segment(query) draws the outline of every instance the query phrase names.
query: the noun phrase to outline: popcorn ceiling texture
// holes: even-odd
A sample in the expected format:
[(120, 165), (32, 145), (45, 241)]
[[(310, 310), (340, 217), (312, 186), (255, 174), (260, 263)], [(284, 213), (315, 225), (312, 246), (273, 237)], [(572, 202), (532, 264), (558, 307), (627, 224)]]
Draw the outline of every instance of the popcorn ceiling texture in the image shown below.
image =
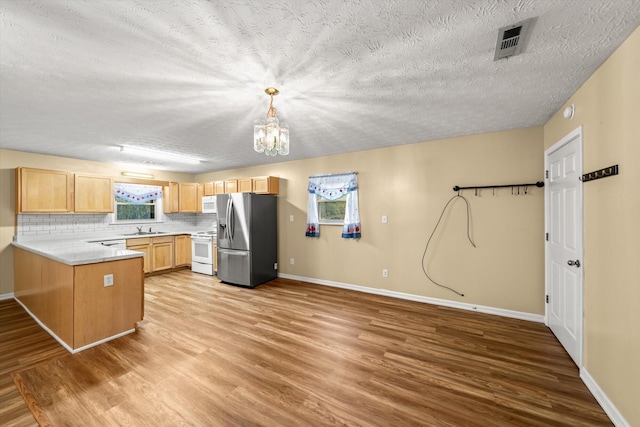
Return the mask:
[[(118, 146), (123, 143), (207, 159), (199, 167), (149, 159), (148, 168), (200, 173), (473, 134), (544, 124), (640, 23), (640, 0), (483, 0), (477, 1), (369, 0), (353, 1), (319, 0), (214, 1), (196, 0), (10, 0), (0, 3), (0, 148), (109, 162), (142, 160), (119, 153)], [(281, 93), (273, 100), (280, 119), (291, 126), (291, 153), (289, 157), (268, 158), (252, 151), (253, 121), (266, 115), (269, 99), (263, 92), (266, 86), (277, 86)], [(536, 16), (529, 41), (522, 55), (493, 62), (498, 28)]]

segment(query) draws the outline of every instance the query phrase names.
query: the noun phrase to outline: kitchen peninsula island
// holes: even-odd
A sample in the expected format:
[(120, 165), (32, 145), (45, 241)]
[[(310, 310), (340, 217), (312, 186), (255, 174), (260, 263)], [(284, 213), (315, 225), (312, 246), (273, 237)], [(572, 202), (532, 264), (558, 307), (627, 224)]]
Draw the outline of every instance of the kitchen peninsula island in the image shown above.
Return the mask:
[(144, 313), (144, 287), (143, 256), (142, 252), (107, 247), (87, 242), (51, 240), (43, 242), (14, 242), (14, 297), (36, 321), (72, 354), (135, 331), (136, 322), (142, 321)]

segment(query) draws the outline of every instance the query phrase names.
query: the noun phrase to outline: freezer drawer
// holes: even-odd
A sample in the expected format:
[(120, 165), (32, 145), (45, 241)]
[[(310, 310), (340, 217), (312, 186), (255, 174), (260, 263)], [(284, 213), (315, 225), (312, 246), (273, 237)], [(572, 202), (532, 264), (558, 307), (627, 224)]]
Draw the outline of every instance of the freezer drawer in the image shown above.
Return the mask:
[(249, 251), (244, 251), (224, 249), (218, 248), (218, 269), (217, 274), (219, 279), (227, 283), (245, 286), (256, 286), (251, 283), (251, 255)]

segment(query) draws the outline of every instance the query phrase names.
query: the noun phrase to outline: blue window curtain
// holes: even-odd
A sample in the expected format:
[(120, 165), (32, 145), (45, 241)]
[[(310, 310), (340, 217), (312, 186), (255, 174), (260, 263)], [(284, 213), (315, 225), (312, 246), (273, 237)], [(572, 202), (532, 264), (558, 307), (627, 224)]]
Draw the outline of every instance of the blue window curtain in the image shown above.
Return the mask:
[(307, 224), (306, 237), (319, 237), (319, 219), (317, 201), (317, 197), (322, 197), (329, 200), (336, 200), (346, 195), (346, 205), (344, 222), (342, 234), (342, 238), (361, 238), (361, 228), (358, 207), (357, 176), (356, 172), (349, 172), (347, 173), (311, 176), (309, 179), (308, 190), (309, 195), (307, 211)]
[(144, 204), (162, 197), (162, 187), (137, 184), (119, 183), (114, 183), (114, 195), (135, 204)]

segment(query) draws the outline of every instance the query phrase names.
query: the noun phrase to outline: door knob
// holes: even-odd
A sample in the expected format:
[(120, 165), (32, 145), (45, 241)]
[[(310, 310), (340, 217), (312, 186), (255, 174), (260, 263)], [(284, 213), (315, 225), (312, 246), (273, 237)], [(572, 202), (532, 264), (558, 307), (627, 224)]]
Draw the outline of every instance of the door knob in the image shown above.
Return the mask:
[(570, 266), (576, 265), (574, 266), (579, 267), (580, 267), (581, 264), (579, 260), (574, 260), (576, 261), (570, 260), (566, 263)]

